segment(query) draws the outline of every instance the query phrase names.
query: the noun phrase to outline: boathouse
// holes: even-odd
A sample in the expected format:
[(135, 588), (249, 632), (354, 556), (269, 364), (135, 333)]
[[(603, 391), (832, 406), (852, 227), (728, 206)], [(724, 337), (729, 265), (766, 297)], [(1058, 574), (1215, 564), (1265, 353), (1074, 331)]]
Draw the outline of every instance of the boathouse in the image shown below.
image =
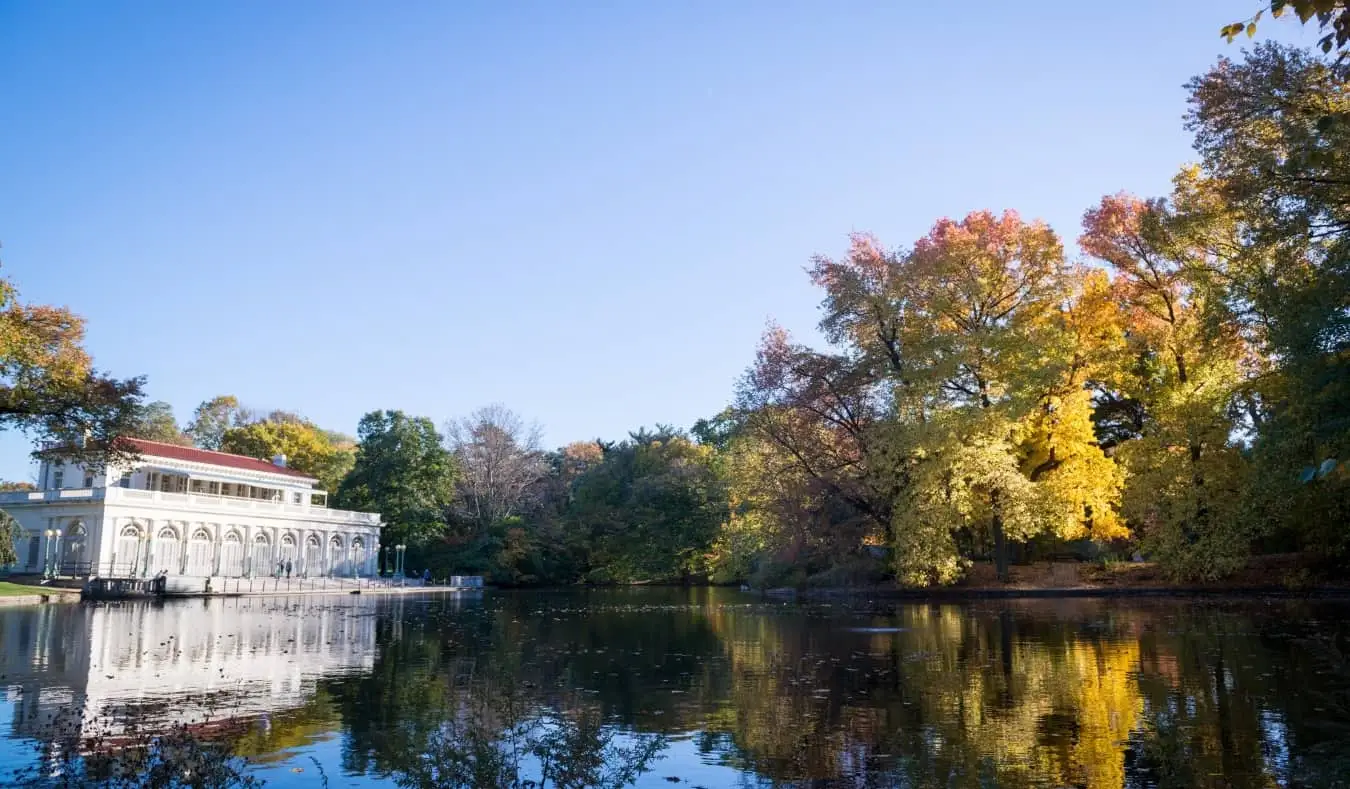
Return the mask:
[(364, 577), (378, 572), (380, 516), (376, 513), (331, 509), (317, 479), (287, 467), (284, 456), (271, 461), (139, 439), (126, 439), (139, 458), (130, 464), (98, 470), (54, 460), (39, 463), (38, 490), (0, 493), (0, 507), (18, 521), (16, 572), (128, 578), (172, 577), (265, 577), (289, 571), (293, 577)]

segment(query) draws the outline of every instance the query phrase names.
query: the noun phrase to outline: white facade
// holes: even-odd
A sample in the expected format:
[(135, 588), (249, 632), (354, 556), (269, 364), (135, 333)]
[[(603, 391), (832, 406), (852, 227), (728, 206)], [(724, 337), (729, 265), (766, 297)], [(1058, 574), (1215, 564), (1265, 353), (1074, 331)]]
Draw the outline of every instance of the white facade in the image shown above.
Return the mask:
[(39, 490), (0, 494), (0, 508), (15, 518), (25, 532), (16, 538), (17, 571), (117, 577), (189, 576), (200, 577), (266, 577), (290, 573), (291, 577), (363, 577), (377, 573), (380, 521), (379, 514), (329, 509), (316, 480), (285, 467), (283, 458), (273, 464), (245, 457), (137, 440), (134, 444), (141, 458), (132, 465), (92, 472), (76, 464), (44, 462), (39, 467)]

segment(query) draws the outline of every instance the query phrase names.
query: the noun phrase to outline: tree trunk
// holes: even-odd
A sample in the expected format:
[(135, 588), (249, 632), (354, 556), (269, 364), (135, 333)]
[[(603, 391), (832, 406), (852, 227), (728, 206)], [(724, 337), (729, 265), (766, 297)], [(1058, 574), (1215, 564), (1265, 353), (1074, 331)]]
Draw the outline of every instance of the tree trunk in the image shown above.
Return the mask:
[(1009, 561), (1007, 540), (1004, 532), (1001, 511), (1001, 505), (998, 491), (993, 491), (990, 496), (992, 513), (991, 528), (994, 541), (995, 562), (997, 578), (1000, 582), (1005, 583), (1009, 580)]

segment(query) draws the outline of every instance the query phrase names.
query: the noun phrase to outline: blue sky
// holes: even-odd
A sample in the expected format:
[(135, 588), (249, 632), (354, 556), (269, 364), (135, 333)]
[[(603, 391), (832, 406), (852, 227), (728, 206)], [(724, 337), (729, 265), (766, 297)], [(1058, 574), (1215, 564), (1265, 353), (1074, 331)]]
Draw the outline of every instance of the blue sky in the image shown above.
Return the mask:
[[(684, 426), (725, 406), (769, 318), (809, 338), (818, 300), (802, 270), (813, 253), (841, 253), (852, 230), (874, 231), (889, 245), (909, 244), (938, 218), (988, 206), (1046, 219), (1071, 241), (1083, 210), (1106, 192), (1164, 193), (1175, 169), (1190, 158), (1182, 84), (1222, 53), (1239, 54), (1216, 30), (1257, 3), (1205, 0), (1118, 3), (672, 2), (547, 3), (481, 2), (0, 2), (0, 260), (26, 300), (67, 305), (88, 320), (88, 345), (99, 367), (119, 376), (148, 375), (148, 397), (173, 403), (182, 422), (200, 400), (231, 392), (253, 407), (296, 409), (327, 428), (352, 432), (364, 411), (393, 407), (442, 421), (497, 401), (542, 424), (549, 444), (622, 434), (657, 421)], [(27, 478), (27, 439), (0, 433), (0, 478)], [(1261, 31), (1308, 44), (1316, 37), (1284, 20)]]

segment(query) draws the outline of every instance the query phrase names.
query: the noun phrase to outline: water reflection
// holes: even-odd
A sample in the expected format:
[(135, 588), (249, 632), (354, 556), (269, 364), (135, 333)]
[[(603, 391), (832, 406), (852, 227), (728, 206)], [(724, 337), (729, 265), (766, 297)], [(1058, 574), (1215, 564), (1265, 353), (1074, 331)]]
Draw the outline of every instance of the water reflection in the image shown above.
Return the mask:
[[(118, 732), (186, 724), (256, 761), (269, 786), (318, 786), (314, 771), (291, 772), (316, 755), (329, 775), (372, 784), (477, 785), (426, 781), (426, 754), (474, 740), (501, 743), (516, 726), (537, 734), (590, 732), (589, 759), (660, 736), (670, 747), (638, 785), (769, 786), (979, 786), (1190, 787), (1344, 786), (1350, 771), (1350, 605), (1329, 602), (1023, 601), (961, 605), (806, 605), (766, 603), (731, 591), (666, 589), (625, 592), (491, 594), (479, 600), (396, 598), (243, 600), (96, 608), (56, 606), (0, 612), (0, 638), (13, 713), (11, 740), (41, 741), (51, 722), (76, 709), (85, 730), (114, 721)], [(522, 770), (538, 770), (537, 756), (528, 756)]]

